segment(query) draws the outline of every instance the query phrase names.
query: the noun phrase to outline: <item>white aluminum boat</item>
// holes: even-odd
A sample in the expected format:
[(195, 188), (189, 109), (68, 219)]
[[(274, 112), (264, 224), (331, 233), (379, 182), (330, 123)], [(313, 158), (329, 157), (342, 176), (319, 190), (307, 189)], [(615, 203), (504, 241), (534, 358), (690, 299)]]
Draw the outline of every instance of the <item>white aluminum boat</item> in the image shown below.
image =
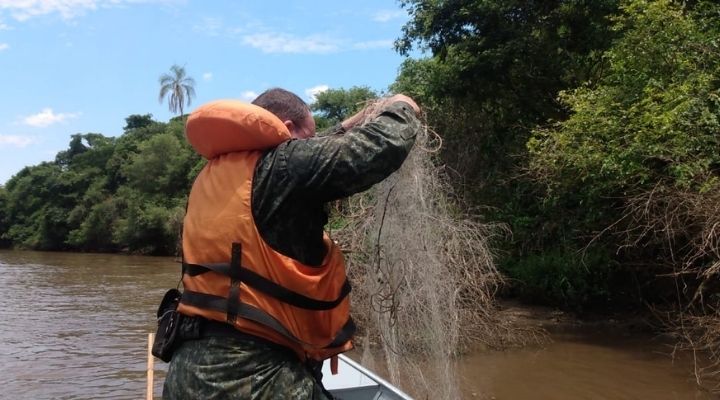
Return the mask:
[(339, 400), (413, 400), (410, 396), (343, 354), (340, 353), (338, 363), (338, 375), (332, 375), (330, 369), (330, 364), (327, 360), (323, 366), (323, 384), (328, 391)]

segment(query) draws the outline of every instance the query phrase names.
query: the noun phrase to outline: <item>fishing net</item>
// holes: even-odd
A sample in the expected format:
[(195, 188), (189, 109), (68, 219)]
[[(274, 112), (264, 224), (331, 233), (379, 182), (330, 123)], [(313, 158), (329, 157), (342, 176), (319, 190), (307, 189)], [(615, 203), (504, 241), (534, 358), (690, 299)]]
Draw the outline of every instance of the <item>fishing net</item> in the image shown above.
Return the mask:
[(443, 168), (435, 164), (435, 156), (441, 145), (441, 138), (426, 127), (418, 135), (415, 146), (400, 169), (368, 192), (355, 196), (342, 206), (341, 218), (345, 226), (333, 234), (345, 249), (348, 262), (348, 273), (353, 284), (353, 314), (361, 326), (363, 341), (363, 364), (387, 373), (393, 383), (419, 398), (456, 399), (461, 397), (453, 359), (466, 344), (482, 342), (492, 346), (497, 340), (499, 325), (493, 298), (501, 279), (494, 265), (488, 238), (504, 230), (501, 226), (481, 223), (454, 197)]

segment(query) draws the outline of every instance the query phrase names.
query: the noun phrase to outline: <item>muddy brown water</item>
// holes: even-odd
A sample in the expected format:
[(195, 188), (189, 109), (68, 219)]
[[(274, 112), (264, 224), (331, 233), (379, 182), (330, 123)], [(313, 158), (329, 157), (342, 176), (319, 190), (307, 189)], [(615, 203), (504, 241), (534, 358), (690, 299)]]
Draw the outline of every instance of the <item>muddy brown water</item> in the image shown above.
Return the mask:
[[(146, 369), (147, 333), (154, 330), (156, 306), (166, 289), (177, 285), (179, 278), (178, 265), (170, 258), (141, 257), (137, 256), (4, 251), (0, 252), (0, 283), (3, 305), (0, 309), (0, 399), (144, 399)], [(467, 398), (507, 400), (602, 399), (702, 400), (715, 398), (694, 386), (687, 363), (671, 363), (666, 346), (645, 337), (629, 337), (610, 332), (585, 329), (553, 335), (553, 342), (541, 348), (472, 354), (457, 361), (462, 391)], [(157, 360), (155, 371), (155, 395), (159, 398), (166, 365)]]

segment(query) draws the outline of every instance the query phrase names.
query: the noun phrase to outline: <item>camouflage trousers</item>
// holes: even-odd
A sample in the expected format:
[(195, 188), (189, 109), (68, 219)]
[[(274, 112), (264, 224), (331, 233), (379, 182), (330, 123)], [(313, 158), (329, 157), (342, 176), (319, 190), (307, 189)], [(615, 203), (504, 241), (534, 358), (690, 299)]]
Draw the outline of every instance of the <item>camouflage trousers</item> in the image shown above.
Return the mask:
[(212, 400), (227, 399), (295, 399), (324, 400), (328, 399), (309, 371), (294, 354), (265, 343), (228, 337), (209, 337), (204, 339), (186, 341), (176, 350), (170, 363), (163, 390), (163, 399), (167, 400), (194, 399)]

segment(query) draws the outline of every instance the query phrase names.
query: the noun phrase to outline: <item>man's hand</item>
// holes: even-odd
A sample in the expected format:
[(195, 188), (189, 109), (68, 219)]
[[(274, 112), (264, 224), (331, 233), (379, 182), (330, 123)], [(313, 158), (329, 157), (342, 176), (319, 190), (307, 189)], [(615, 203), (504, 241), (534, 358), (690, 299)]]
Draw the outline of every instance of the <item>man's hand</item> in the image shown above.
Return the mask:
[(413, 109), (415, 111), (416, 115), (420, 114), (420, 110), (419, 106), (415, 103), (415, 101), (408, 96), (401, 94), (397, 94), (385, 100), (388, 101), (383, 105), (387, 105), (400, 101), (408, 103)]
[(342, 125), (345, 130), (351, 129), (355, 126), (364, 122), (369, 118), (372, 118), (378, 115), (380, 111), (389, 105), (401, 101), (407, 103), (412, 107), (417, 116), (420, 112), (420, 108), (410, 97), (402, 94), (397, 94), (387, 98), (381, 99), (369, 105), (354, 115), (348, 118), (342, 122)]

